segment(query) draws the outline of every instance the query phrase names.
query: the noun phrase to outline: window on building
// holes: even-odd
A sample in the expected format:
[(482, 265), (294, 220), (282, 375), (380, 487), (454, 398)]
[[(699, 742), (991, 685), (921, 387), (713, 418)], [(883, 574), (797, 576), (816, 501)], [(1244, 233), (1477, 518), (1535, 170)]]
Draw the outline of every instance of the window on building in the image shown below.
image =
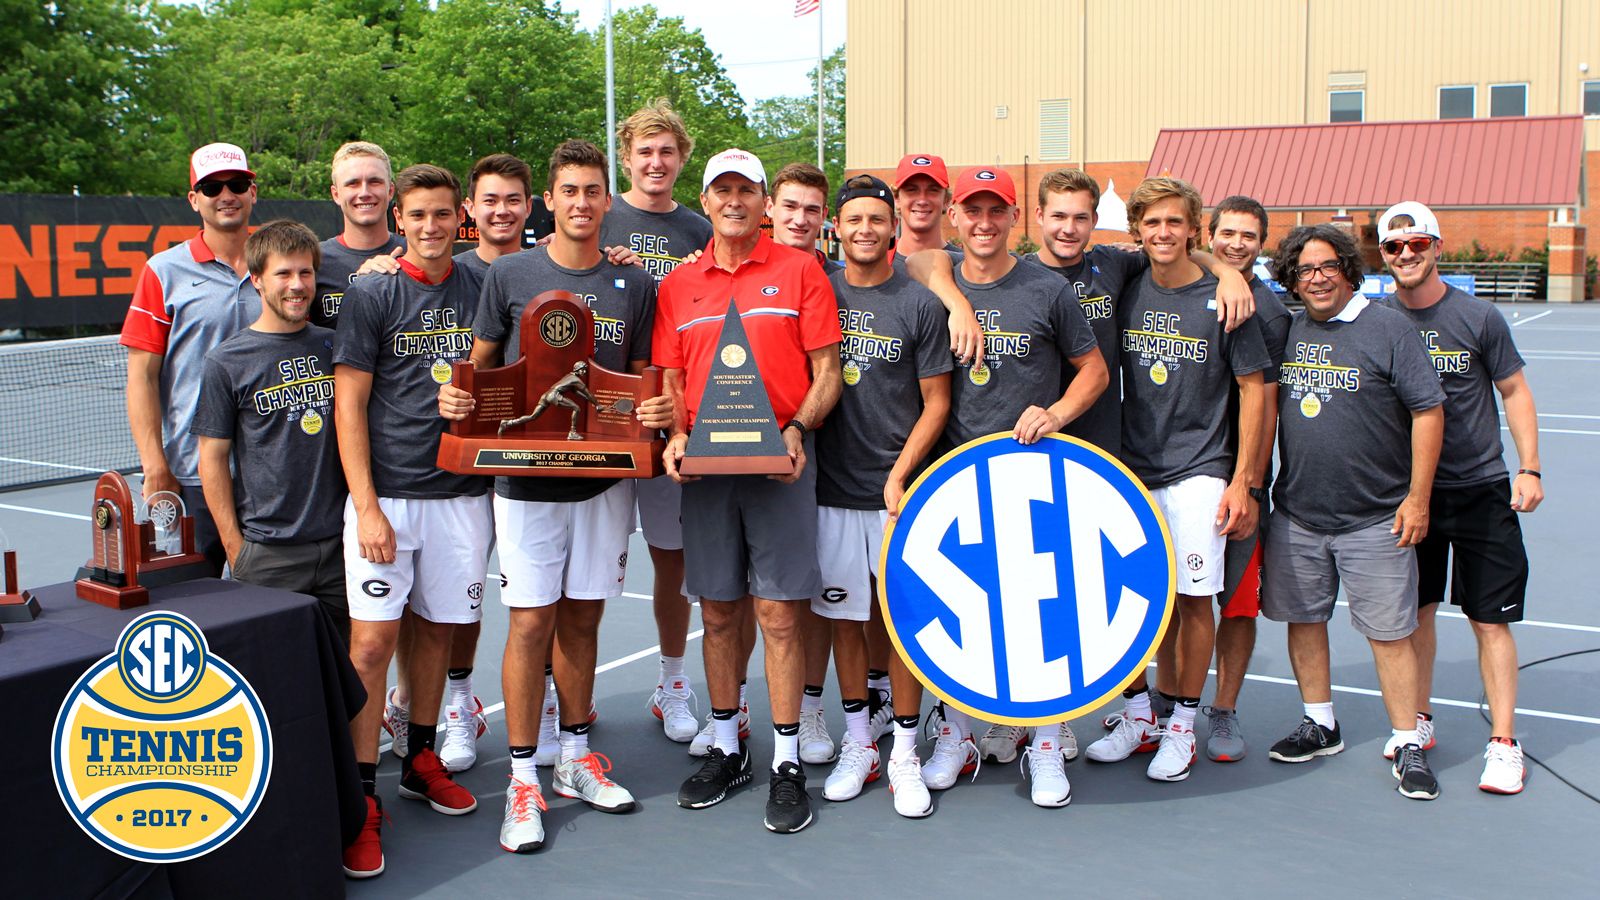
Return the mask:
[(1518, 117), (1527, 115), (1527, 83), (1490, 85), (1490, 101), (1489, 116), (1494, 117)]
[(1067, 99), (1046, 99), (1039, 101), (1039, 159), (1044, 160), (1054, 160), (1063, 161), (1071, 159), (1070, 152), (1071, 101)]
[(1476, 88), (1472, 84), (1463, 86), (1443, 86), (1438, 89), (1438, 119), (1466, 119), (1475, 117), (1475, 98)]
[(1582, 108), (1584, 116), (1595, 117), (1600, 117), (1600, 80), (1586, 81), (1583, 86)]
[(1329, 123), (1364, 122), (1364, 90), (1331, 90), (1329, 94)]

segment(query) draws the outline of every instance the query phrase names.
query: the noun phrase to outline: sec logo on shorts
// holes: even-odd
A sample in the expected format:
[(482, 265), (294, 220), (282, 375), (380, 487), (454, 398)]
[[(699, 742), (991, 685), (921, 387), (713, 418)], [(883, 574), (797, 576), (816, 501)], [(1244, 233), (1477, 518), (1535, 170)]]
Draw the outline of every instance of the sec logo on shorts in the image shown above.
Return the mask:
[(1119, 694), (1153, 658), (1172, 613), (1176, 582), (1170, 535), (1153, 501), (1135, 476), (1101, 449), (1073, 438), (1053, 434), (1028, 447), (1001, 433), (974, 440), (948, 453), (917, 479), (885, 538), (881, 562), (880, 601), (891, 638), (912, 672), (941, 699), (989, 721), (1022, 726), (1055, 722), (1092, 710)]
[(272, 737), (260, 700), (247, 681), (222, 659), (210, 653), (201, 630), (188, 618), (166, 610), (141, 614), (123, 630), (112, 653), (92, 665), (74, 685), (61, 706), (52, 735), (53, 768), (57, 789), (69, 813), (90, 837), (108, 849), (130, 859), (156, 863), (180, 862), (202, 856), (227, 842), (243, 828), (259, 806), (271, 775)]

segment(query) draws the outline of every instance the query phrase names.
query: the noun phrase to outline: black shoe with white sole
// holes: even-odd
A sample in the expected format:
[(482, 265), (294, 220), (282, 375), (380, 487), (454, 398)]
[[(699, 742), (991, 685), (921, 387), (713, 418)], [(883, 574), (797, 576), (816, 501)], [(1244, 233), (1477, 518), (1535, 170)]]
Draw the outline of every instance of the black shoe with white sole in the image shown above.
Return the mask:
[(1317, 757), (1334, 755), (1345, 750), (1337, 721), (1331, 729), (1324, 728), (1309, 717), (1303, 717), (1301, 723), (1291, 735), (1275, 743), (1269, 750), (1269, 757), (1275, 761), (1287, 763), (1305, 763)]
[(807, 827), (813, 820), (809, 799), (805, 789), (805, 776), (800, 766), (793, 762), (784, 762), (771, 774), (769, 798), (766, 807), (764, 824), (767, 829), (776, 833), (795, 833)]
[(749, 783), (752, 776), (751, 764), (746, 746), (741, 740), (739, 752), (730, 755), (720, 749), (713, 747), (698, 771), (687, 779), (680, 788), (677, 805), (686, 809), (700, 809), (712, 806), (723, 801), (731, 790)]
[(1405, 744), (1396, 755), (1391, 772), (1399, 782), (1397, 789), (1399, 793), (1411, 799), (1432, 800), (1439, 796), (1439, 785), (1426, 760), (1425, 753), (1418, 744)]

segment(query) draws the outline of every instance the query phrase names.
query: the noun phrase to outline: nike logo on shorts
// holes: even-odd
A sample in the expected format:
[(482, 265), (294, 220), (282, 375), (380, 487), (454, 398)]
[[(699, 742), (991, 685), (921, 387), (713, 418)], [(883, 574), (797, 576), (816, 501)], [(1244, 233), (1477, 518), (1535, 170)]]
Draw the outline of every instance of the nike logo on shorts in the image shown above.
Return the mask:
[(1507, 605), (1500, 608), (1501, 612), (1509, 611), (1517, 607), (1520, 604), (1514, 603)]

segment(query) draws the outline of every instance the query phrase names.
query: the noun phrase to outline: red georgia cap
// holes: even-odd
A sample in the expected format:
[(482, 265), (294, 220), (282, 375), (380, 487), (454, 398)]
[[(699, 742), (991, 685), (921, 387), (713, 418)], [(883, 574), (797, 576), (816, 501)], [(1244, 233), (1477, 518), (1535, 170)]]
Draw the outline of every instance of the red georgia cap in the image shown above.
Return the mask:
[(894, 186), (897, 190), (910, 178), (918, 174), (930, 176), (941, 188), (948, 188), (950, 184), (947, 168), (941, 157), (927, 154), (908, 154), (901, 159), (897, 167), (894, 179)]
[(1013, 179), (1005, 169), (992, 167), (975, 167), (964, 170), (957, 179), (954, 191), (953, 201), (958, 203), (975, 194), (982, 192), (991, 192), (1002, 198), (1009, 205), (1016, 206), (1016, 191)]

